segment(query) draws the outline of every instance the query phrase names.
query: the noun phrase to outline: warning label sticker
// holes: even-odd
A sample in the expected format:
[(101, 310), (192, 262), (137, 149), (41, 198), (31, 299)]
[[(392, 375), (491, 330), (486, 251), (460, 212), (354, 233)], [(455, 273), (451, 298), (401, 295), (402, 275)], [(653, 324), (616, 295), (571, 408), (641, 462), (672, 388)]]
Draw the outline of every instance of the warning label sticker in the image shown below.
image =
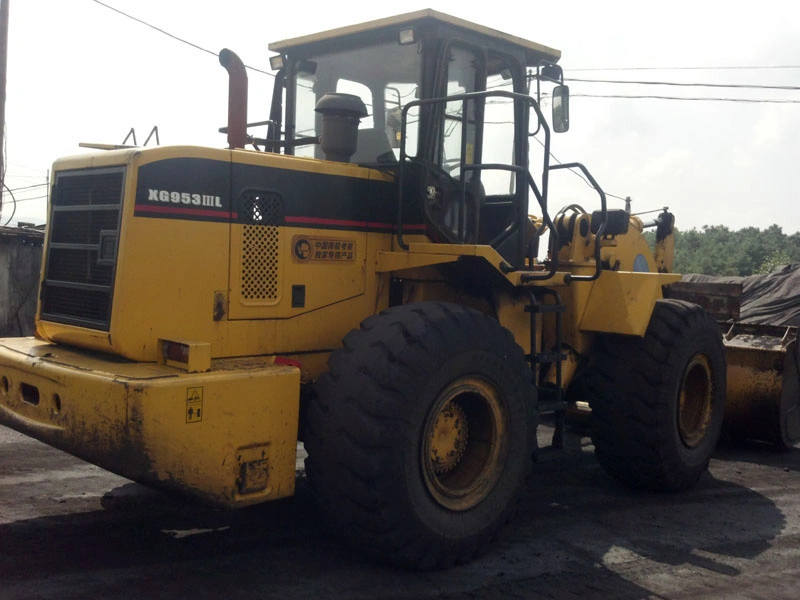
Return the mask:
[(203, 402), (203, 387), (191, 387), (187, 388), (186, 405), (186, 423), (202, 422)]
[(337, 239), (315, 237), (295, 236), (292, 241), (294, 259), (301, 262), (311, 261), (324, 262), (339, 262), (346, 261), (351, 262), (355, 260), (356, 256), (356, 241)]

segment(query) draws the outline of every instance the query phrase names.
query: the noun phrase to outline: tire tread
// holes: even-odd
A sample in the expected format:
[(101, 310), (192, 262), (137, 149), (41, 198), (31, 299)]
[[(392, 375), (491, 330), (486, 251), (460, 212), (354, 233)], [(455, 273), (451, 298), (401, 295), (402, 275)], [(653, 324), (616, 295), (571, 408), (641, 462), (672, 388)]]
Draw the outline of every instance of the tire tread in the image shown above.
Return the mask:
[[(598, 461), (609, 474), (632, 487), (661, 491), (676, 491), (693, 486), (707, 468), (709, 459), (720, 433), (725, 387), (724, 350), (716, 321), (698, 305), (676, 300), (663, 300), (657, 302), (644, 339), (634, 339), (617, 336), (601, 336), (597, 344), (591, 379), (592, 437)], [(671, 396), (673, 388), (682, 376), (683, 366), (679, 359), (682, 346), (702, 337), (706, 340), (705, 347), (711, 363), (715, 395), (711, 426), (697, 453), (699, 459), (690, 462), (684, 459), (676, 443), (676, 424), (671, 416), (676, 400)]]
[[(422, 570), (448, 567), (455, 563), (468, 561), (495, 535), (500, 525), (508, 521), (520, 489), (513, 492), (514, 501), (497, 516), (497, 523), (463, 540), (432, 539), (430, 533), (408, 516), (407, 501), (398, 489), (392, 461), (392, 447), (409, 443), (409, 402), (420, 389), (426, 377), (432, 373), (434, 360), (458, 345), (502, 348), (502, 357), (512, 371), (530, 372), (523, 353), (509, 332), (488, 316), (463, 306), (434, 302), (391, 308), (365, 319), (360, 328), (347, 334), (340, 349), (333, 352), (329, 360), (329, 371), (319, 377), (309, 408), (305, 443), (308, 454), (306, 469), (311, 488), (326, 519), (351, 545), (389, 563)], [(528, 379), (527, 384), (532, 400), (536, 395)], [(535, 416), (529, 424), (535, 428)]]

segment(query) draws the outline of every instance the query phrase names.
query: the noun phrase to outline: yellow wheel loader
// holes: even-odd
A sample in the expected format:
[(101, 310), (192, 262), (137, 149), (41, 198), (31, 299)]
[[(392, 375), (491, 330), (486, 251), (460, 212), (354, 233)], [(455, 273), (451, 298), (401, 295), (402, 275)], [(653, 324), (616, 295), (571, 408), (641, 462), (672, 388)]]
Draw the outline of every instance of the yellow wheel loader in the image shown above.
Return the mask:
[[(582, 164), (550, 164), (550, 125), (540, 109), (541, 87), (552, 83), (553, 130), (568, 130), (568, 97), (557, 50), (429, 10), (271, 44), (276, 77), (268, 122), (247, 124), (247, 80), (242, 62), (227, 49), (219, 57), (229, 74), (228, 150), (193, 147), (125, 148), (59, 159), (54, 166), (35, 338), (0, 339), (0, 423), (134, 480), (231, 508), (293, 495), (298, 438), (305, 444), (307, 477), (326, 519), (352, 546), (392, 564), (428, 570), (470, 560), (507, 521), (537, 453), (536, 430), (540, 413), (555, 414), (554, 447), (563, 446), (564, 414), (578, 400), (591, 403), (595, 452), (604, 469), (628, 486), (674, 491), (693, 485), (706, 469), (722, 426), (726, 387), (725, 349), (714, 318), (696, 304), (664, 297), (664, 290), (681, 278), (671, 272), (672, 214), (659, 214), (655, 252), (645, 244), (641, 219), (607, 207), (603, 190)], [(590, 213), (575, 204), (553, 212), (548, 205), (550, 176), (564, 169), (578, 170), (597, 192), (598, 208)], [(532, 137), (545, 147), (540, 159), (529, 160)]]

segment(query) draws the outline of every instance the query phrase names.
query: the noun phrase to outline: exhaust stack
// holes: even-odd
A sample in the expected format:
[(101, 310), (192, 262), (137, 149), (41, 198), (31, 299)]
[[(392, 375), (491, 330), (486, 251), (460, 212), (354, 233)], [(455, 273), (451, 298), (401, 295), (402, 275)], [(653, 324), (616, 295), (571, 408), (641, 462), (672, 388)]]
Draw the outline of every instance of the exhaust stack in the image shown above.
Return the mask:
[(229, 91), (227, 137), (230, 149), (244, 148), (247, 141), (247, 112), (248, 80), (244, 65), (240, 58), (231, 50), (224, 48), (219, 52), (219, 62), (229, 73)]

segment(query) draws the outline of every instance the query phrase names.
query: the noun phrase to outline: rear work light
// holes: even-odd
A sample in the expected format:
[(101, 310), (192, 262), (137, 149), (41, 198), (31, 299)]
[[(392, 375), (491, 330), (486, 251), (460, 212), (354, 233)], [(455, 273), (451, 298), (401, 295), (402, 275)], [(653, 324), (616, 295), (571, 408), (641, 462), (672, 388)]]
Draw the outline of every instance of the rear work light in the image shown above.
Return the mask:
[(210, 370), (211, 364), (211, 348), (210, 344), (203, 342), (197, 342), (181, 340), (159, 340), (159, 361), (164, 364), (174, 367), (184, 369), (189, 372), (205, 372)]

